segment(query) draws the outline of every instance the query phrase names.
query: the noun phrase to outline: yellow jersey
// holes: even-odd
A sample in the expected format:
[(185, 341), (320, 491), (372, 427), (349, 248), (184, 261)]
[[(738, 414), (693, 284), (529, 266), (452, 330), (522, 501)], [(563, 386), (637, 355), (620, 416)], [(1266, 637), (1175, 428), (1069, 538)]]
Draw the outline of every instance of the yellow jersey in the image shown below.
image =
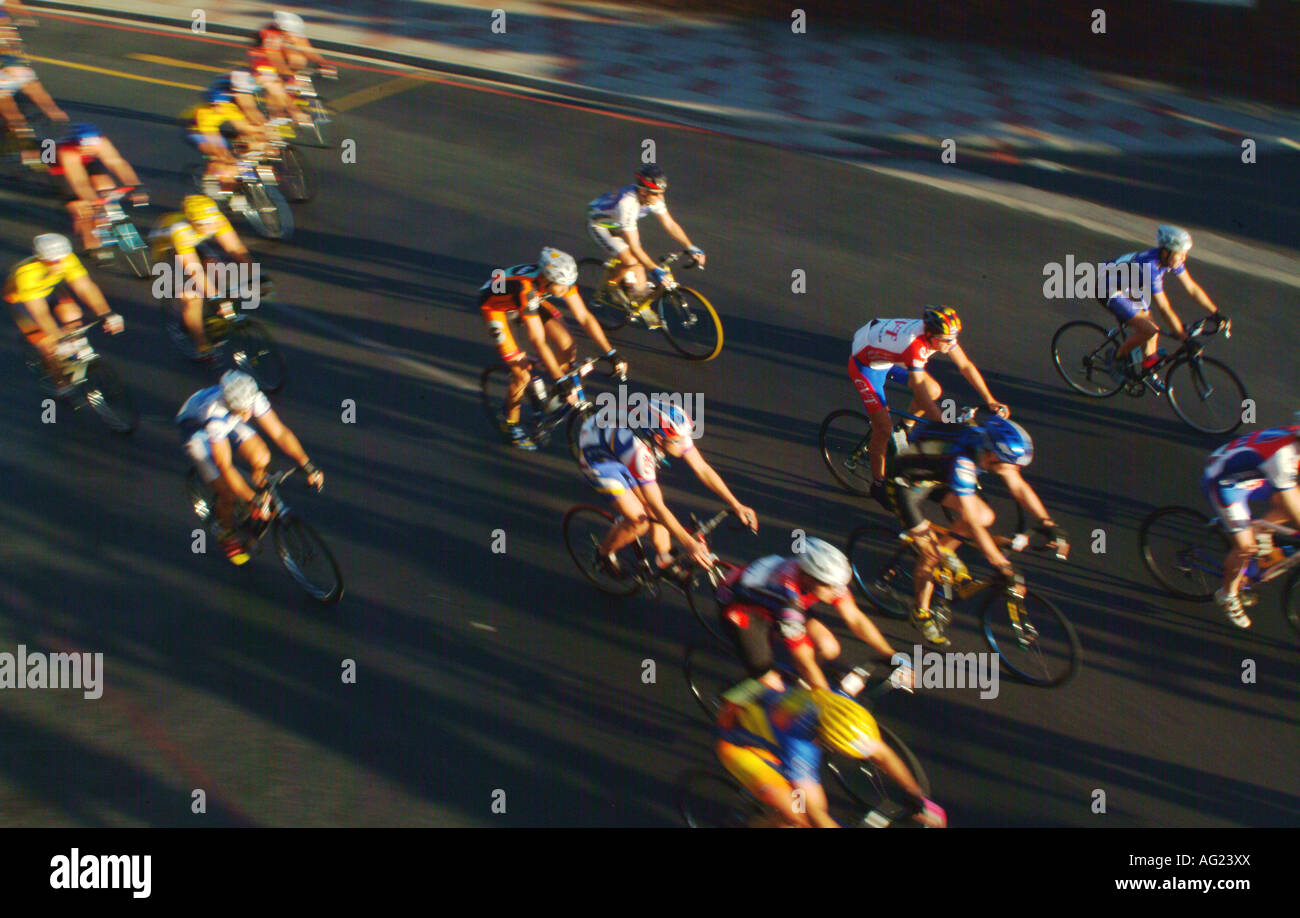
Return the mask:
[(221, 126), (227, 122), (244, 120), (244, 114), (234, 102), (224, 102), (223, 103), (199, 105), (186, 110), (184, 116), (186, 120), (192, 127), (195, 133), (210, 135), (219, 134)]
[(10, 272), (4, 286), (4, 298), (11, 303), (23, 303), (47, 298), (60, 283), (87, 276), (87, 271), (75, 254), (70, 254), (54, 264), (47, 263), (33, 255), (18, 263)]
[(228, 219), (223, 215), (216, 222), (211, 232), (201, 233), (189, 222), (181, 212), (173, 212), (162, 217), (151, 232), (149, 238), (155, 260), (168, 251), (181, 255), (194, 253), (198, 244), (226, 232), (233, 232), (233, 228)]

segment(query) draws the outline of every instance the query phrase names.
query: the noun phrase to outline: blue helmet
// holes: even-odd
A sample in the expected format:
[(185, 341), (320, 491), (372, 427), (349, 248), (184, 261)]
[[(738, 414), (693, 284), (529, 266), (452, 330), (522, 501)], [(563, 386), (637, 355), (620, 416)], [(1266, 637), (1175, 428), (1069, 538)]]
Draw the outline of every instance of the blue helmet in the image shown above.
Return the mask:
[(74, 140), (80, 142), (99, 139), (102, 135), (98, 128), (94, 125), (89, 123), (74, 123), (68, 125), (65, 131), (64, 137), (68, 140)]
[(655, 437), (669, 440), (692, 436), (692, 421), (682, 409), (672, 403), (655, 399), (650, 402), (647, 432)]
[(1034, 450), (1031, 437), (1022, 427), (1014, 422), (996, 416), (987, 420), (980, 428), (980, 447), (983, 451), (992, 453), (1002, 462), (1026, 467), (1032, 462)]
[(222, 88), (214, 84), (205, 94), (205, 101), (209, 104), (215, 104), (230, 103), (235, 100), (228, 84)]

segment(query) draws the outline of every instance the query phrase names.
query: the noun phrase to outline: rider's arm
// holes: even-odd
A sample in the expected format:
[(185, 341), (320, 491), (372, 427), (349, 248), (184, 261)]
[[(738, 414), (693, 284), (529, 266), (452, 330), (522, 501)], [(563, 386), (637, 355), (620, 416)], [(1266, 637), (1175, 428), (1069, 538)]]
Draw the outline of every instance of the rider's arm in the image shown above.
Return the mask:
[(667, 451), (676, 458), (683, 458), (702, 483), (725, 501), (736, 515), (741, 520), (753, 530), (757, 530), (757, 516), (752, 509), (740, 503), (719, 475), (703, 457), (698, 449), (692, 448), (683, 452), (681, 448), (675, 444), (668, 444)]
[(663, 227), (668, 234), (685, 248), (690, 249), (694, 247), (686, 233), (670, 214), (666, 209), (657, 215)]
[(1185, 338), (1185, 332), (1181, 321), (1170, 305), (1167, 295), (1162, 291), (1153, 294), (1152, 298), (1156, 307), (1179, 339)]
[(813, 688), (830, 689), (829, 683), (816, 660), (816, 651), (814, 646), (809, 640), (788, 648), (796, 669), (802, 678)]
[(24, 86), (22, 90), (40, 109), (50, 120), (64, 122), (68, 120), (68, 116), (56, 103), (38, 80), (32, 80)]
[(599, 323), (593, 315), (587, 310), (580, 294), (575, 285), (564, 299), (564, 301), (575, 318), (593, 340), (606, 352), (613, 349)]
[(887, 775), (899, 788), (912, 797), (924, 799), (925, 795), (906, 765), (898, 755), (882, 741), (868, 758), (880, 765)]
[(225, 252), (238, 261), (245, 264), (251, 263), (251, 256), (235, 230), (232, 228), (216, 234), (212, 237), (222, 248)]
[(87, 274), (74, 278), (68, 278), (66, 282), (79, 299), (87, 305), (98, 316), (105, 316), (112, 311), (102, 292), (95, 282)]
[[(968, 357), (959, 344), (955, 344), (948, 353), (961, 374), (975, 390), (980, 397), (984, 405), (991, 408), (996, 405), (1005, 408), (993, 398), (980, 372), (976, 366)], [(1009, 409), (1004, 416), (1009, 417)]]
[(1047, 524), (1052, 524), (1053, 520), (1034, 490), (1024, 479), (1017, 466), (1003, 463), (997, 469), (999, 475), (1003, 480), (1007, 487), (1011, 497), (1028, 510), (1041, 522)]
[(660, 488), (656, 482), (646, 482), (640, 486), (640, 491), (653, 519), (665, 525), (674, 538), (683, 546), (695, 552), (699, 547), (699, 542), (684, 528), (671, 511), (667, 507)]
[(64, 174), (70, 186), (79, 199), (87, 202), (97, 200), (98, 196), (91, 184), (84, 165), (79, 154), (75, 152), (65, 150), (60, 152)]
[(1280, 501), (1289, 514), (1292, 522), (1295, 526), (1300, 527), (1300, 487), (1295, 487), (1277, 492)]
[(287, 42), (296, 50), (302, 54), (310, 61), (320, 67), (324, 67), (329, 66), (325, 59), (312, 46), (309, 40), (304, 36), (289, 36)]
[(979, 498), (975, 495), (960, 495), (958, 499), (963, 519), (971, 532), (973, 540), (983, 553), (991, 565), (999, 571), (1005, 572), (1013, 566), (997, 545), (988, 529), (975, 522), (979, 512)]
[(544, 324), (539, 316), (524, 314), (521, 308), (521, 319), (530, 343), (543, 363), (552, 380), (557, 381), (564, 375), (559, 363), (546, 339)]
[(895, 652), (887, 640), (874, 624), (859, 608), (851, 594), (846, 591), (842, 598), (833, 603), (852, 633), (862, 641), (870, 646), (886, 658), (892, 660)]
[(130, 165), (120, 154), (112, 143), (106, 138), (101, 138), (101, 159), (106, 167), (117, 177), (120, 183), (126, 185), (137, 186), (141, 184), (139, 178)]
[(257, 106), (250, 93), (237, 93), (235, 97), (235, 103), (248, 123), (259, 126), (264, 126), (268, 122)]
[(1219, 310), (1208, 295), (1193, 279), (1189, 271), (1184, 270), (1181, 274), (1177, 275), (1185, 289), (1201, 307), (1211, 314), (1216, 314)]
[(238, 498), (245, 502), (251, 501), (256, 497), (256, 493), (252, 490), (244, 479), (242, 474), (234, 467), (229, 441), (225, 436), (211, 439), (211, 449), (213, 462), (223, 479)]
[(300, 467), (307, 465), (310, 461), (299, 441), (290, 429), (281, 422), (273, 408), (255, 419), (267, 436), (287, 455)]

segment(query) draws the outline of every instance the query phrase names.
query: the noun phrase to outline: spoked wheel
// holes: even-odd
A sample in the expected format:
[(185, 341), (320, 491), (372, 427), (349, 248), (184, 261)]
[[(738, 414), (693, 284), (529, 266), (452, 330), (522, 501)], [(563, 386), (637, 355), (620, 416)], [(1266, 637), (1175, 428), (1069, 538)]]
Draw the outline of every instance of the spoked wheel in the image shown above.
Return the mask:
[(290, 202), (304, 202), (310, 200), (315, 191), (315, 183), (311, 168), (306, 159), (291, 147), (285, 147), (280, 154), (281, 159), (276, 171), (277, 177), (280, 181), (284, 196)]
[[(832, 755), (828, 757), (828, 768), (842, 786), (857, 803), (889, 819), (891, 828), (919, 828), (920, 824), (906, 816), (908, 796), (878, 765), (867, 759), (849, 759), (842, 756)], [(899, 736), (883, 724), (878, 724), (882, 741), (902, 760), (921, 789), (922, 795), (928, 798), (931, 794), (930, 782), (918, 758)]]
[(137, 278), (144, 278), (148, 276), (150, 267), (147, 245), (134, 225), (129, 222), (123, 222), (114, 225), (113, 230), (118, 242), (118, 256), (120, 260), (124, 261)]
[(1053, 361), (1060, 375), (1071, 388), (1089, 397), (1103, 398), (1115, 395), (1123, 386), (1123, 382), (1114, 380), (1109, 371), (1114, 353), (1122, 342), (1114, 339), (1113, 334), (1095, 323), (1087, 321), (1074, 321), (1065, 324), (1056, 333), (1052, 342)]
[(691, 581), (686, 591), (688, 604), (702, 626), (720, 647), (728, 649), (732, 644), (724, 634), (719, 621), (716, 594), (719, 587), (727, 577), (739, 569), (739, 565), (718, 559), (712, 571), (707, 571), (701, 568), (694, 568)]
[(1233, 370), (1219, 361), (1202, 355), (1176, 363), (1169, 371), (1166, 378), (1167, 392), (1171, 407), (1184, 423), (1202, 433), (1223, 435), (1234, 431), (1242, 424), (1243, 408), (1247, 395), (1243, 385)]
[(323, 603), (337, 602), (343, 593), (344, 583), (338, 564), (326, 544), (309, 525), (295, 516), (281, 515), (273, 522), (275, 549), (283, 565), (297, 583), (313, 598)]
[(584, 304), (606, 331), (615, 331), (626, 325), (629, 320), (628, 312), (613, 302), (612, 298), (622, 296), (615, 286), (606, 285), (604, 261), (597, 258), (588, 257), (578, 261), (578, 288)]
[[(508, 440), (501, 428), (506, 397), (512, 384), (512, 375), (509, 368), (504, 364), (497, 364), (483, 370), (480, 377), (480, 403), (489, 424), (504, 438)], [(519, 423), (532, 437), (540, 428), (542, 416), (526, 388), (521, 398)]]
[(232, 322), (228, 330), (225, 343), (235, 367), (253, 376), (262, 390), (273, 393), (279, 391), (284, 385), (287, 373), (284, 358), (269, 332), (258, 321), (242, 316), (237, 322)]
[(846, 554), (850, 561), (853, 573), (851, 588), (865, 598), (880, 612), (893, 618), (904, 619), (909, 616), (914, 604), (913, 574), (916, 562), (916, 555), (885, 528), (866, 525), (851, 532), (846, 548)]
[(293, 230), (293, 218), (291, 209), (278, 188), (258, 182), (246, 182), (245, 188), (249, 210), (245, 215), (251, 227), (260, 235), (268, 239), (286, 240), (291, 237)]
[(698, 769), (687, 773), (679, 782), (679, 811), (686, 825), (691, 828), (743, 828), (764, 815), (764, 807), (749, 794), (728, 774), (715, 770)]
[(871, 435), (871, 422), (865, 414), (853, 409), (841, 409), (830, 413), (824, 420), (819, 431), (819, 442), (822, 458), (829, 471), (840, 484), (854, 493), (865, 496), (869, 494), (873, 476), (868, 456), (868, 448)]
[(1158, 509), (1147, 516), (1140, 526), (1139, 541), (1143, 562), (1150, 574), (1167, 590), (1175, 596), (1196, 601), (1208, 601), (1222, 584), (1224, 560), (1231, 546), (1230, 541), (1217, 521), (1193, 509), (1182, 507), (1166, 507)]
[(1061, 685), (1074, 676), (1082, 646), (1073, 627), (1056, 605), (1041, 595), (1031, 592), (1021, 601), (1012, 601), (1003, 590), (991, 589), (982, 609), (985, 638), (1010, 672), (1023, 681), (1037, 686), (1048, 687)]
[(1284, 617), (1297, 636), (1300, 637), (1300, 569), (1290, 575), (1284, 588), (1282, 601)]
[(683, 672), (687, 683), (687, 687), (709, 726), (715, 725), (722, 705), (722, 693), (739, 683), (746, 676), (739, 660), (732, 653), (704, 643), (687, 645), (684, 653)]
[(617, 553), (621, 568), (621, 577), (606, 569), (600, 562), (600, 545), (615, 522), (615, 517), (604, 509), (588, 506), (575, 506), (567, 512), (563, 520), (563, 529), (566, 546), (574, 562), (585, 577), (601, 591), (614, 596), (631, 596), (640, 590), (640, 584), (634, 574), (639, 560), (636, 555), (635, 541)]
[(664, 292), (658, 298), (656, 307), (666, 335), (672, 347), (689, 360), (708, 361), (716, 357), (722, 349), (724, 338), (721, 320), (711, 303), (699, 292), (683, 285)]
[(101, 357), (87, 365), (82, 395), (86, 402), (113, 432), (121, 434), (130, 434), (139, 423), (139, 414), (128, 389), (117, 373)]

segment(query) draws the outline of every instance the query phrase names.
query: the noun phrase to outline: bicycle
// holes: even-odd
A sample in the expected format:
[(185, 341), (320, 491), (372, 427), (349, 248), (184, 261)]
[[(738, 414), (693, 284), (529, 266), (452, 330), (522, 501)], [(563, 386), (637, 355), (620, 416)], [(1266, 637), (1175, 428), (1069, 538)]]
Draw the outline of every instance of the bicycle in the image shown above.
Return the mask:
[(300, 155), (283, 137), (277, 137), (270, 141), (266, 160), (273, 170), (276, 180), (286, 200), (292, 203), (301, 203), (310, 200), (315, 193), (316, 185), (314, 172), (304, 157)]
[[(980, 579), (965, 577), (945, 558), (930, 573), (936, 587), (930, 601), (930, 610), (941, 630), (946, 632), (954, 617), (952, 601), (969, 599), (988, 591), (979, 609), (983, 640), (1012, 675), (1027, 683), (1044, 688), (1065, 684), (1077, 670), (1083, 648), (1072, 624), (1050, 599), (1022, 588), (989, 589), (1002, 584), (995, 575)], [(853, 570), (851, 586), (884, 615), (897, 619), (908, 619), (915, 604), (913, 576), (919, 548), (908, 533), (866, 524), (851, 532), (845, 549)], [(1051, 550), (1052, 542), (1032, 546), (1030, 538), (1022, 534), (1012, 539), (994, 535), (997, 545), (1015, 552)], [(954, 537), (965, 543), (970, 540), (954, 534), (951, 528), (931, 522), (932, 532), (939, 542)]]
[(629, 324), (645, 324), (649, 330), (662, 330), (672, 347), (686, 359), (697, 361), (713, 360), (720, 352), (725, 341), (720, 316), (707, 298), (694, 289), (678, 284), (669, 270), (671, 265), (680, 263), (681, 269), (702, 268), (691, 254), (684, 251), (664, 256), (658, 266), (668, 273), (661, 285), (652, 288), (646, 299), (634, 303), (618, 280), (606, 282), (607, 273), (622, 263), (619, 259), (582, 258), (578, 263), (579, 276), (578, 287), (584, 302), (606, 331), (614, 332)]
[[(304, 591), (321, 603), (336, 603), (344, 592), (344, 582), (339, 566), (328, 546), (307, 523), (297, 516), (280, 497), (278, 487), (298, 469), (291, 468), (283, 472), (268, 473), (263, 489), (269, 496), (270, 518), (265, 520), (254, 520), (246, 514), (236, 520), (236, 531), (251, 554), (270, 533), (280, 563)], [(215, 516), (216, 495), (210, 484), (203, 482), (195, 468), (191, 467), (186, 477), (186, 489), (195, 513), (215, 540), (219, 523)]]
[[(526, 386), (520, 404), (520, 424), (534, 443), (541, 447), (548, 443), (555, 430), (567, 421), (566, 435), (572, 455), (577, 459), (582, 455), (578, 445), (579, 431), (583, 421), (595, 410), (595, 406), (587, 397), (581, 381), (603, 357), (592, 357), (572, 368), (564, 377), (573, 380), (575, 401), (571, 402), (560, 398), (547, 384), (546, 370), (539, 360), (531, 358), (530, 381)], [(480, 376), (480, 401), (489, 423), (497, 430), (501, 427), (506, 396), (514, 384), (510, 368), (503, 362), (484, 368)]]
[[(278, 392), (284, 385), (287, 375), (286, 361), (272, 336), (262, 323), (246, 315), (239, 306), (240, 301), (226, 297), (205, 297), (203, 301), (203, 322), (205, 335), (214, 348), (208, 355), (200, 355), (181, 319), (182, 300), (162, 301), (161, 316), (165, 334), (182, 355), (193, 361), (219, 357), (224, 350), (233, 366), (253, 376), (262, 390), (271, 393)], [(216, 253), (205, 241), (199, 248), (205, 268), (226, 260), (224, 253)], [(270, 296), (271, 287), (268, 281), (263, 281), (260, 297)]]
[[(690, 559), (682, 556), (674, 547), (672, 563), (661, 569), (655, 562), (658, 552), (651, 541), (649, 532), (637, 537), (617, 552), (618, 570), (612, 570), (603, 562), (600, 547), (611, 528), (623, 518), (601, 508), (588, 505), (576, 505), (566, 512), (562, 525), (567, 550), (584, 577), (604, 593), (625, 598), (643, 591), (652, 598), (659, 598), (662, 584), (666, 584), (682, 591), (695, 615), (703, 621), (703, 613), (695, 605), (702, 600), (694, 591), (707, 581), (709, 591), (715, 590), (725, 570), (736, 567), (713, 556), (714, 568), (699, 570)], [(707, 545), (707, 537), (732, 514), (730, 510), (723, 510), (703, 523), (693, 514), (689, 517), (692, 535)]]
[(1247, 396), (1244, 386), (1233, 370), (1225, 364), (1204, 355), (1205, 343), (1197, 339), (1212, 337), (1222, 331), (1227, 338), (1231, 334), (1225, 319), (1212, 315), (1201, 318), (1186, 328), (1186, 338), (1172, 354), (1159, 353), (1159, 361), (1136, 378), (1117, 380), (1111, 374), (1115, 352), (1128, 336), (1121, 321), (1109, 332), (1094, 322), (1083, 320), (1070, 321), (1058, 329), (1052, 340), (1053, 362), (1064, 381), (1075, 391), (1092, 398), (1108, 398), (1122, 390), (1131, 397), (1140, 397), (1149, 389), (1157, 395), (1167, 394), (1171, 408), (1186, 425), (1201, 433), (1226, 434), (1235, 431), (1242, 422), (1242, 406)]
[(336, 131), (335, 116), (320, 96), (312, 77), (317, 74), (327, 79), (337, 79), (336, 71), (319, 71), (309, 65), (298, 72), (295, 79), (284, 82), (285, 89), (296, 105), (308, 114), (312, 122), (311, 131), (316, 141), (307, 145), (321, 147), (332, 147), (331, 139)]
[(116, 371), (94, 349), (87, 339), (88, 332), (104, 320), (99, 318), (62, 334), (57, 340), (57, 349), (68, 355), (58, 358), (59, 373), (66, 381), (59, 383), (51, 377), (40, 352), (25, 336), (20, 334), (25, 364), (45, 392), (56, 399), (71, 402), (75, 411), (87, 406), (116, 434), (131, 434), (138, 424), (139, 415), (129, 391)]
[[(1139, 530), (1139, 546), (1144, 566), (1158, 583), (1175, 597), (1207, 603), (1222, 583), (1224, 559), (1233, 545), (1218, 516), (1211, 518), (1191, 507), (1167, 506), (1156, 509), (1143, 520)], [(1283, 587), (1282, 602), (1283, 616), (1295, 632), (1300, 633), (1300, 530), (1265, 520), (1251, 520), (1259, 550), (1256, 557), (1248, 561), (1240, 597), (1244, 606), (1254, 606), (1258, 600), (1257, 587), (1276, 580), (1289, 572), (1290, 576)]]
[[(128, 187), (109, 190), (94, 205), (94, 229), (101, 251), (112, 251), (127, 264), (136, 277), (144, 278), (150, 275), (150, 264), (147, 244), (134, 224), (124, 211), (120, 203), (121, 198), (136, 190)], [(135, 208), (145, 205), (136, 203)]]
[(205, 177), (208, 171), (204, 162), (191, 168), (190, 173), (195, 187), (200, 193), (208, 195), (235, 214), (239, 214), (258, 235), (268, 239), (287, 240), (292, 236), (294, 225), (292, 210), (280, 188), (275, 168), (269, 163), (263, 161), (263, 154), (248, 152), (238, 159), (236, 165), (238, 176), (236, 189), (232, 192), (216, 190)]

